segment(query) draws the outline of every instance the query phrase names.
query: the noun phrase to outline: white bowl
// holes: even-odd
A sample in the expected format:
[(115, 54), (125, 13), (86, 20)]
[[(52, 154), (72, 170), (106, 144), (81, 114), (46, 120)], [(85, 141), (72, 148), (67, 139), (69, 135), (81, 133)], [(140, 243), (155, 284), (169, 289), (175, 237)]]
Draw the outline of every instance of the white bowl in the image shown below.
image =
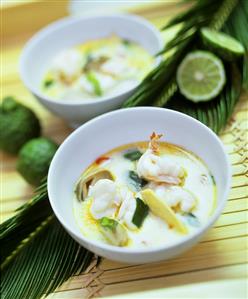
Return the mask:
[[(48, 65), (56, 54), (62, 50), (83, 43), (88, 40), (102, 38), (114, 33), (123, 38), (136, 42), (145, 48), (150, 54), (154, 55), (161, 49), (163, 44), (161, 36), (159, 32), (151, 23), (140, 17), (132, 15), (111, 15), (109, 16), (69, 17), (55, 22), (39, 32), (27, 43), (22, 53), (20, 61), (20, 72), (22, 80), (26, 86), (37, 98), (41, 103), (54, 113), (60, 116), (73, 125), (82, 123), (102, 113), (119, 108), (124, 101), (132, 94), (137, 86), (110, 97), (104, 97), (98, 100), (94, 100), (72, 101), (71, 99), (59, 100), (55, 100), (50, 98), (40, 91), (41, 82)], [(161, 60), (157, 57), (156, 64)]]
[[(53, 158), (48, 175), (48, 192), (51, 205), (55, 214), (68, 233), (81, 245), (99, 255), (117, 261), (132, 263), (142, 263), (163, 260), (176, 256), (194, 245), (213, 224), (220, 215), (225, 205), (229, 191), (231, 174), (228, 158), (218, 137), (208, 128), (198, 121), (184, 114), (172, 110), (148, 107), (139, 107), (119, 110), (102, 115), (84, 124), (70, 135), (61, 145)], [(206, 223), (195, 234), (184, 237), (177, 243), (170, 246), (162, 246), (150, 249), (136, 249), (107, 245), (84, 237), (76, 224), (73, 213), (73, 192), (76, 181), (80, 175), (97, 157), (118, 146), (134, 142), (148, 140), (148, 136), (153, 132), (164, 134), (163, 140), (183, 147), (199, 156), (208, 166), (215, 178), (217, 186), (217, 206), (213, 214)]]

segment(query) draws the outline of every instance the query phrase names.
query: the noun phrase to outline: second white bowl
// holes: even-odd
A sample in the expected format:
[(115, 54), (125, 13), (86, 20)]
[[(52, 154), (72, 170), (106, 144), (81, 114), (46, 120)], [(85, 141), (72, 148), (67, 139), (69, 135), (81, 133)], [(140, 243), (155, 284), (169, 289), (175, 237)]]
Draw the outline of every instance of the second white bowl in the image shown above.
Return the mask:
[[(89, 40), (102, 38), (110, 35), (114, 33), (122, 38), (136, 42), (146, 49), (150, 54), (155, 55), (162, 47), (163, 43), (159, 32), (151, 23), (140, 17), (132, 15), (111, 15), (109, 16), (75, 17), (69, 17), (53, 23), (36, 34), (27, 44), (22, 53), (20, 63), (20, 71), (22, 80), (26, 86), (37, 98), (41, 103), (54, 113), (60, 116), (69, 122), (73, 126), (80, 124), (102, 113), (119, 108), (124, 101), (132, 94), (137, 86), (111, 97), (105, 97), (98, 100), (81, 101), (63, 100), (55, 100), (50, 98), (41, 92), (41, 83), (45, 70), (55, 55), (62, 50), (85, 42)], [(158, 57), (157, 63), (161, 60)]]

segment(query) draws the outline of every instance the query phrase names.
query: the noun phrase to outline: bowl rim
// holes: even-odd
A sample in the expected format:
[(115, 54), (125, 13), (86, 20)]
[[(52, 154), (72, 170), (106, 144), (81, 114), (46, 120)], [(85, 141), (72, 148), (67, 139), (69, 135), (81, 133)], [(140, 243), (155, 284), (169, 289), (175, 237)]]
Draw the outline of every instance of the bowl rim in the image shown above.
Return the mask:
[[(126, 13), (116, 13), (114, 14), (96, 14), (88, 16), (69, 16), (58, 20), (49, 24), (40, 30), (31, 37), (27, 42), (23, 49), (20, 57), (19, 68), (19, 72), (22, 80), (25, 85), (31, 92), (44, 101), (48, 103), (53, 103), (58, 105), (67, 106), (85, 106), (95, 104), (102, 103), (113, 100), (130, 92), (136, 89), (141, 82), (137, 82), (134, 86), (123, 91), (117, 92), (116, 94), (109, 96), (104, 96), (97, 99), (73, 100), (68, 101), (59, 99), (54, 99), (48, 96), (43, 93), (37, 88), (32, 85), (26, 76), (25, 65), (26, 59), (29, 59), (29, 53), (36, 44), (36, 43), (41, 41), (44, 37), (57, 30), (62, 28), (62, 30), (68, 26), (78, 23), (86, 21), (90, 19), (110, 18), (119, 19), (123, 19), (127, 21), (133, 21), (143, 26), (147, 30), (151, 31), (159, 45), (158, 53), (162, 48), (164, 43), (162, 37), (161, 32), (150, 22), (144, 18), (140, 16), (132, 14)], [(162, 57), (155, 57), (155, 63), (154, 68), (162, 61)]]
[[(87, 244), (106, 251), (124, 254), (152, 253), (169, 250), (180, 246), (200, 237), (202, 235), (210, 228), (221, 214), (227, 202), (231, 184), (231, 166), (227, 154), (221, 141), (213, 131), (205, 125), (199, 121), (183, 113), (169, 109), (154, 107), (134, 107), (132, 108), (120, 109), (103, 114), (89, 121), (82, 125), (74, 131), (66, 138), (57, 151), (51, 163), (48, 174), (47, 183), (48, 194), (50, 203), (54, 213), (60, 222), (69, 233), (71, 235)], [(55, 169), (58, 157), (58, 153), (62, 152), (63, 148), (67, 146), (75, 136), (80, 136), (80, 132), (85, 130), (96, 123), (112, 116), (125, 113), (140, 111), (148, 111), (146, 110), (159, 111), (164, 111), (164, 113), (170, 113), (177, 117), (181, 117), (192, 120), (195, 126), (196, 125), (207, 131), (218, 145), (221, 148), (226, 166), (227, 179), (225, 191), (221, 196), (222, 200), (216, 207), (215, 212), (210, 216), (208, 220), (200, 229), (195, 231), (194, 233), (184, 237), (171, 245), (161, 245), (150, 248), (138, 248), (120, 247), (100, 242), (86, 237), (82, 234), (75, 232), (66, 221), (61, 213), (57, 209), (56, 201), (53, 200), (54, 193), (51, 186), (51, 183)]]

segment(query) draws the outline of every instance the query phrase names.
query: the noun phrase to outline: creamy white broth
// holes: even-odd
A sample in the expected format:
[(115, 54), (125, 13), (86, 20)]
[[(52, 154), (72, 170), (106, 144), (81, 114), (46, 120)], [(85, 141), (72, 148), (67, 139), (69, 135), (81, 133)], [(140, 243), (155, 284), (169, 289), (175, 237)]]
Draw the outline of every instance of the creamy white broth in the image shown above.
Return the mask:
[(90, 40), (80, 45), (58, 52), (48, 64), (41, 83), (41, 91), (52, 99), (66, 100), (68, 101), (75, 100), (80, 101), (97, 100), (107, 96), (114, 96), (135, 87), (154, 66), (155, 60), (153, 56), (144, 48), (135, 42), (123, 39), (116, 35), (112, 35), (105, 38), (94, 40)]
[[(124, 246), (135, 248), (148, 248), (163, 245), (169, 245), (174, 243), (197, 230), (205, 223), (211, 214), (215, 206), (216, 194), (216, 187), (213, 178), (206, 165), (197, 157), (192, 153), (181, 148), (161, 141), (159, 144), (160, 151), (159, 155), (169, 157), (171, 161), (174, 161), (183, 167), (187, 174), (182, 183), (178, 188), (183, 188), (187, 190), (196, 197), (196, 205), (191, 212), (196, 217), (197, 225), (194, 220), (192, 226), (192, 217), (187, 216), (179, 210), (172, 208), (176, 216), (183, 224), (187, 229), (187, 233), (183, 234), (170, 226), (164, 219), (155, 215), (150, 209), (140, 228), (130, 229), (124, 224), (123, 224), (128, 236), (128, 241)], [(122, 186), (127, 186), (133, 193), (135, 189), (130, 183), (128, 176), (129, 170), (137, 172), (137, 165), (138, 161), (130, 161), (122, 155), (134, 149), (138, 149), (142, 153), (146, 152), (149, 142), (138, 142), (140, 143), (131, 144), (120, 147), (103, 155), (109, 159), (101, 162), (98, 167), (110, 170), (115, 176), (115, 183)], [(83, 201), (79, 201), (75, 196), (73, 200), (76, 221), (83, 235), (89, 238), (97, 240), (106, 243), (110, 243), (99, 230), (99, 220), (95, 219), (91, 214), (90, 209), (92, 199), (87, 198)], [(142, 190), (151, 189), (156, 193), (156, 188), (160, 185), (149, 182), (140, 190), (135, 192), (135, 196), (142, 199)], [(168, 185), (162, 184), (162, 188), (168, 188)]]

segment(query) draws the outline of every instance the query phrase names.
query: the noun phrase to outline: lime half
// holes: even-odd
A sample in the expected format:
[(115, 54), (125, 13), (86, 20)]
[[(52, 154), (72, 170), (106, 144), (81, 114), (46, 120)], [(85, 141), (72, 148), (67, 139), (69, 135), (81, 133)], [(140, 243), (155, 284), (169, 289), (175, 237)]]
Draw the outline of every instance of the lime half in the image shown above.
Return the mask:
[(204, 51), (195, 51), (188, 54), (183, 60), (179, 66), (177, 72), (177, 82), (181, 93), (188, 99), (194, 102), (208, 101), (216, 97), (221, 91), (225, 83), (225, 73), (223, 64), (221, 60), (216, 56), (210, 52)]
[(201, 34), (202, 40), (205, 46), (210, 50), (214, 52), (218, 55), (224, 59), (229, 60), (233, 60), (245, 54), (245, 49), (241, 43), (232, 37), (222, 32), (220, 32), (207, 28), (202, 28), (201, 30)]

